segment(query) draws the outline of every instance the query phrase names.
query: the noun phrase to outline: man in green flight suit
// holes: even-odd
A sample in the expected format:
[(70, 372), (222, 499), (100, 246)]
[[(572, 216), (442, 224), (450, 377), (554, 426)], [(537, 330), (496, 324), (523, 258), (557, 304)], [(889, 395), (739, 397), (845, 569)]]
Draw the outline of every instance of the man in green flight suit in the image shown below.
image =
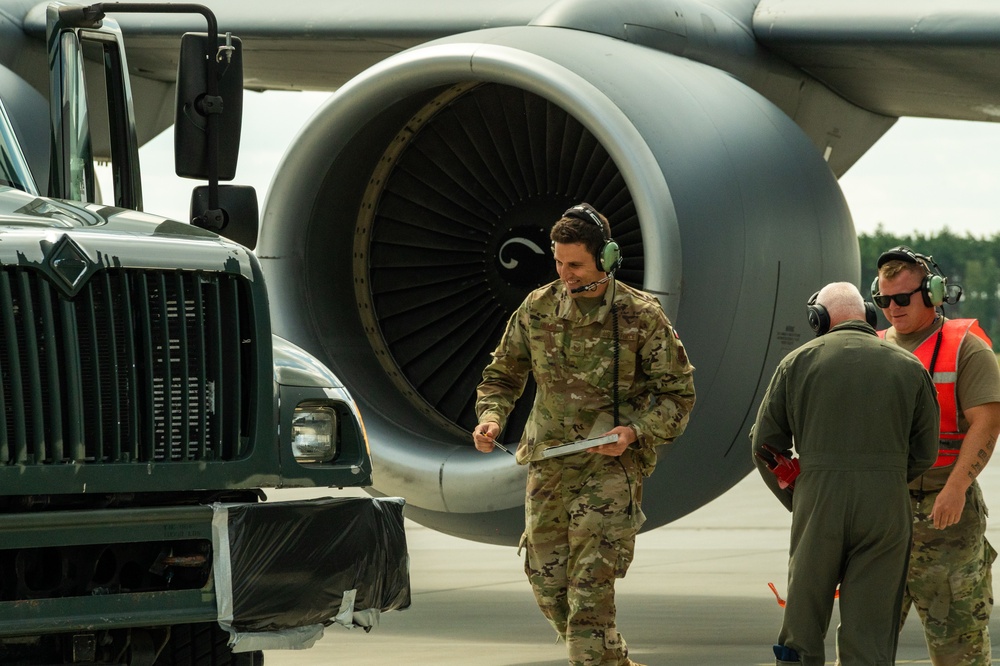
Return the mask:
[[(934, 462), (938, 443), (938, 411), (933, 384), (920, 362), (912, 355), (878, 338), (862, 298), (855, 286), (844, 282), (827, 285), (808, 302), (810, 321), (818, 337), (788, 354), (777, 367), (761, 404), (752, 433), (754, 461), (770, 489), (792, 513), (787, 601), (775, 653), (779, 665), (800, 663), (806, 666), (822, 666), (825, 662), (824, 644), (838, 583), (841, 621), (837, 637), (838, 663), (847, 666), (889, 666), (894, 663), (911, 531), (908, 484)], [(792, 487), (783, 487), (764, 461), (769, 450), (788, 459), (794, 446), (801, 470)]]
[[(636, 533), (645, 519), (640, 507), (642, 479), (654, 470), (657, 446), (672, 441), (684, 431), (695, 397), (691, 363), (656, 298), (613, 279), (622, 257), (605, 218), (587, 203), (568, 209), (550, 232), (559, 279), (530, 293), (512, 316), (479, 386), (476, 409), (480, 423), (472, 433), (477, 450), (489, 453), (531, 373), (538, 384), (535, 399), (516, 454), (518, 462), (528, 466), (525, 508), (525, 570), (540, 610), (567, 644), (570, 666), (636, 666), (616, 626), (614, 580), (624, 576), (633, 558)], [(550, 457), (545, 452), (559, 444), (606, 434), (616, 435), (618, 440), (564, 456)]]

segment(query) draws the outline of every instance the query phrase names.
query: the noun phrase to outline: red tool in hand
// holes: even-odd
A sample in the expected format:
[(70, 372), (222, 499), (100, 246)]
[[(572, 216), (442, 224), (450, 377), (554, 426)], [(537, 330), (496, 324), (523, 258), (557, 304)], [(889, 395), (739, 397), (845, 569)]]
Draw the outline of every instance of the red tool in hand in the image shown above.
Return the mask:
[(769, 455), (762, 455), (761, 452), (755, 452), (755, 456), (765, 464), (772, 473), (776, 476), (780, 488), (785, 489), (793, 489), (795, 480), (800, 472), (800, 466), (797, 458), (789, 458), (768, 444), (763, 444), (762, 448)]

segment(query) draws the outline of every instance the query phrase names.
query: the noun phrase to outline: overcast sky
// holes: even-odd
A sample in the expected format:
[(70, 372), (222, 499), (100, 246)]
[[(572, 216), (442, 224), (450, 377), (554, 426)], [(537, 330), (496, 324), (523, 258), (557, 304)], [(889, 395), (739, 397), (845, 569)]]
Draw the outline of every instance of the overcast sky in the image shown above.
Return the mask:
[[(916, 232), (932, 235), (946, 226), (957, 235), (991, 236), (1000, 232), (1000, 124), (902, 118), (840, 181), (851, 210), (858, 233), (872, 233), (880, 223), (889, 232), (901, 235)], [(235, 183), (255, 186), (261, 206), (277, 163), (300, 128), (329, 95), (325, 93), (256, 92), (245, 93), (242, 147)], [(173, 176), (172, 129), (142, 148), (145, 210), (186, 220), (191, 187), (198, 183)]]

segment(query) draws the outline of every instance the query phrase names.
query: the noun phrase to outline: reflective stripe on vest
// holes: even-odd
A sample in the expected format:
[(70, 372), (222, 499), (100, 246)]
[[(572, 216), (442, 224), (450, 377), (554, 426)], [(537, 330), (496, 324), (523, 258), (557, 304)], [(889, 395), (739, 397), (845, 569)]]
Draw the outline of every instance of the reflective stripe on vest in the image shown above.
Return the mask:
[[(992, 346), (990, 338), (974, 319), (947, 320), (939, 330), (942, 337), (936, 360), (933, 357), (938, 338), (938, 331), (934, 332), (916, 348), (913, 352), (929, 372), (933, 359), (935, 364), (932, 374), (932, 379), (935, 384), (940, 411), (940, 440), (959, 442), (959, 447), (966, 434), (959, 431), (958, 420), (957, 393), (957, 369), (959, 350), (969, 331)], [(953, 464), (957, 458), (960, 448), (940, 448), (938, 458), (932, 467), (941, 467)], [(886, 331), (878, 331), (879, 336), (884, 339)]]

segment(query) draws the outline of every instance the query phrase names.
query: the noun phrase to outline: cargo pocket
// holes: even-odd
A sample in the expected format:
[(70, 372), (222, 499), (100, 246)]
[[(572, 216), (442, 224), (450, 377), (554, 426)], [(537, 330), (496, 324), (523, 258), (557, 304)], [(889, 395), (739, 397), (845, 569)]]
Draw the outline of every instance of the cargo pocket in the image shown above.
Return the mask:
[(634, 537), (627, 544), (624, 539), (616, 544), (617, 560), (614, 574), (616, 578), (624, 578), (634, 558)]
[(609, 516), (605, 519), (606, 537), (613, 551), (615, 560), (613, 569), (615, 578), (624, 578), (634, 558), (636, 534), (645, 520), (645, 516), (636, 504), (631, 517), (624, 511), (614, 516)]
[(605, 649), (617, 653), (621, 652), (623, 648), (623, 641), (621, 635), (614, 626), (604, 629), (602, 632), (604, 636), (604, 645)]
[(991, 567), (997, 553), (985, 538), (980, 556), (953, 572), (949, 578), (949, 584), (951, 595), (947, 612), (946, 626), (938, 629), (944, 635), (954, 635), (957, 627), (962, 629), (957, 633), (966, 633), (980, 630), (988, 625), (993, 605)]

